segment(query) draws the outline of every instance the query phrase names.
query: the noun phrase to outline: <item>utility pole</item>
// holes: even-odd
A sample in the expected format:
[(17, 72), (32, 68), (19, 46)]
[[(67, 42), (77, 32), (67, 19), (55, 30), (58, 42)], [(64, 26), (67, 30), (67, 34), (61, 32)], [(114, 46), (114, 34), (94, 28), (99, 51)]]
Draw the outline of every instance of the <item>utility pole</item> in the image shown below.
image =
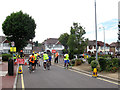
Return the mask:
[(96, 0), (95, 0), (94, 4), (95, 2), (95, 29), (96, 35), (95, 33), (96, 39), (96, 61), (98, 61), (98, 56), (97, 43), (97, 20), (96, 7)]

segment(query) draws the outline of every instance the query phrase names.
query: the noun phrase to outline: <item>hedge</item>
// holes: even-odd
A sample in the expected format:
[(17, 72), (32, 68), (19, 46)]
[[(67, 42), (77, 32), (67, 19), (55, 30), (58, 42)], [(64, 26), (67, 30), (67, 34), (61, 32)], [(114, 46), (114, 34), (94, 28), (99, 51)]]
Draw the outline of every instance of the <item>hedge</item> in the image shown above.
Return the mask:
[(2, 61), (8, 61), (8, 59), (12, 57), (12, 54), (2, 54)]

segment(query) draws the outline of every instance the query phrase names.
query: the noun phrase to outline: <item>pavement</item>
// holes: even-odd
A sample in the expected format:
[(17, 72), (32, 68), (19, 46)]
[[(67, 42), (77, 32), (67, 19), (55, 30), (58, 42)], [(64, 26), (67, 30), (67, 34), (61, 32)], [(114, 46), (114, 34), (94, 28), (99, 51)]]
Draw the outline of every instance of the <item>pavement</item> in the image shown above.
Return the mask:
[(3, 90), (6, 88), (13, 88), (15, 80), (17, 68), (17, 65), (14, 65), (14, 75), (13, 76), (9, 76), (8, 73), (8, 62), (2, 62), (2, 64), (0, 64), (0, 89), (4, 89)]

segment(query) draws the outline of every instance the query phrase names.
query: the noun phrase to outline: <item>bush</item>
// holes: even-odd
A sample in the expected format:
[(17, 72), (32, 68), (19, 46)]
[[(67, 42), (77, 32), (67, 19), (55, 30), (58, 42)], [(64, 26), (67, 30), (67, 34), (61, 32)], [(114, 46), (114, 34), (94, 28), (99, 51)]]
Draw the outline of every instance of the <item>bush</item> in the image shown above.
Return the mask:
[(112, 62), (113, 67), (119, 68), (120, 67), (119, 62), (120, 64), (120, 60), (118, 58), (114, 58), (113, 57)]
[(71, 60), (70, 62), (73, 67), (75, 64), (75, 60)]
[(76, 59), (75, 62), (75, 66), (81, 65), (82, 63), (83, 62), (79, 59)]
[(100, 66), (101, 71), (107, 70), (106, 69), (106, 59), (102, 57), (98, 59)]
[(95, 57), (91, 57), (87, 59), (89, 64), (91, 63), (91, 61), (95, 60)]
[(12, 54), (2, 54), (2, 61), (8, 61), (8, 59), (12, 57)]
[(116, 67), (112, 67), (111, 72), (113, 73), (117, 72), (118, 68)]
[(92, 70), (97, 67), (98, 63), (96, 60), (94, 60), (91, 62), (91, 66)]
[(106, 60), (106, 70), (107, 72), (111, 71), (113, 67), (112, 62), (111, 60)]

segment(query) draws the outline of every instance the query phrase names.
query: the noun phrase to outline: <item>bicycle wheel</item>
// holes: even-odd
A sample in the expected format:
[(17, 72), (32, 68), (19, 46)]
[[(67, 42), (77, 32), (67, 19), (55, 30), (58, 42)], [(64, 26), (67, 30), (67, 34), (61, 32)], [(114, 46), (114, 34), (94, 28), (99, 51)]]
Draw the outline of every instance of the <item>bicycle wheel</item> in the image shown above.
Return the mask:
[(48, 62), (47, 63), (47, 69), (50, 70), (50, 66)]
[(30, 74), (32, 71), (32, 65), (30, 65), (29, 70)]

